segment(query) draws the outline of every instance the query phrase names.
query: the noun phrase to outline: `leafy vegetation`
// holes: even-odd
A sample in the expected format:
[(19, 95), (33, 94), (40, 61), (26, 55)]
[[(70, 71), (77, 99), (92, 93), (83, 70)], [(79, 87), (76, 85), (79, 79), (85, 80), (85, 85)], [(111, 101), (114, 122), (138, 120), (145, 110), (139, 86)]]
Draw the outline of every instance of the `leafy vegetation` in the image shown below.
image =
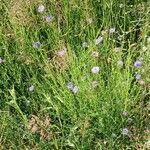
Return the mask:
[(126, 149), (144, 150), (150, 148), (150, 83), (150, 28), (149, 24), (150, 20), (150, 2), (146, 0), (50, 0), (0, 0), (0, 67), (0, 149), (25, 150), (62, 150), (128, 150)]

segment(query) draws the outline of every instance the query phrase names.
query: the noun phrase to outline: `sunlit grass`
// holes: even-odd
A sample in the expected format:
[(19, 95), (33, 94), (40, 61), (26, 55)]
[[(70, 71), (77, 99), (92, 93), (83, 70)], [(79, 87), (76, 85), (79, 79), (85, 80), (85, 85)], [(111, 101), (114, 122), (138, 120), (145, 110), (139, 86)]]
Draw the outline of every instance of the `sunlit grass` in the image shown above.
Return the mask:
[(16, 0), (2, 0), (0, 3), (0, 9), (2, 13), (0, 17), (0, 100), (0, 149), (6, 149), (21, 150), (19, 149), (32, 150), (41, 149), (48, 150), (52, 149), (97, 150), (111, 150), (138, 149), (143, 150), (148, 149), (150, 137), (149, 138), (150, 116), (149, 111), (150, 103), (149, 99), (150, 77), (150, 50), (150, 44), (149, 35), (150, 28), (149, 24), (150, 18), (149, 10), (150, 6), (148, 1), (140, 0), (131, 1), (129, 0), (85, 0), (81, 1), (75, 0), (30, 1)]

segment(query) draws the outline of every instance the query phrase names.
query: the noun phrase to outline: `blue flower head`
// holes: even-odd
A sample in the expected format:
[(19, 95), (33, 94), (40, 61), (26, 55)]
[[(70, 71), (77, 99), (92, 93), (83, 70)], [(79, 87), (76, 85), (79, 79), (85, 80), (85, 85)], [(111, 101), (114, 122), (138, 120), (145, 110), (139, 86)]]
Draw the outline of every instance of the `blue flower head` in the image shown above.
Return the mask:
[(33, 46), (35, 48), (40, 48), (41, 44), (39, 41), (37, 42), (35, 42)]
[(139, 68), (142, 66), (142, 62), (138, 60), (137, 59), (134, 63), (134, 67)]
[(123, 136), (124, 135), (128, 135), (129, 131), (128, 128), (123, 128), (122, 131)]
[(51, 16), (46, 16), (45, 18), (46, 22), (51, 22), (54, 18), (54, 17), (50, 15)]

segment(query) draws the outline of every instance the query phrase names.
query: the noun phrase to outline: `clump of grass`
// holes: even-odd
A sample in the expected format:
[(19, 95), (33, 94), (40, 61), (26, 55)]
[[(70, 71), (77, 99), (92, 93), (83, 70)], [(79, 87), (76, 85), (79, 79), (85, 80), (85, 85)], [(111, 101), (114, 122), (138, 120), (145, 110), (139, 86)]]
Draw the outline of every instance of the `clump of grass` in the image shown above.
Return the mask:
[(149, 119), (149, 89), (150, 85), (149, 58), (150, 41), (149, 34), (149, 11), (150, 5), (148, 1), (141, 0), (137, 1), (123, 1), (111, 0), (101, 1), (97, 0), (69, 1), (65, 0), (47, 1), (14, 0), (10, 1), (6, 0), (0, 2), (3, 15), (1, 23), (0, 34), (0, 44), (1, 48), (0, 55), (0, 125), (0, 149), (42, 149), (46, 150), (53, 149), (77, 149), (81, 150), (96, 149), (149, 149)]
[(17, 1), (14, 0), (12, 1), (11, 2), (8, 9), (9, 9), (9, 15), (11, 20), (12, 18), (12, 23), (13, 21), (16, 25), (29, 26), (32, 24), (33, 24), (33, 19), (30, 15), (29, 13), (30, 5), (30, 1), (25, 1), (21, 0)]

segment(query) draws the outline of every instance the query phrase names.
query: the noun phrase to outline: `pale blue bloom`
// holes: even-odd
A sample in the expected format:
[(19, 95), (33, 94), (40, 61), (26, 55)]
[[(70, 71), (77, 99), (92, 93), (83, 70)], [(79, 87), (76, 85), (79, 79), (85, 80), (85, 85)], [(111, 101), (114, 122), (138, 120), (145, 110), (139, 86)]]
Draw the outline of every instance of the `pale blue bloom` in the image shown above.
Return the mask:
[(128, 135), (129, 131), (128, 128), (124, 128), (123, 130), (122, 128), (122, 134), (124, 135)]
[(142, 66), (142, 62), (138, 60), (137, 59), (134, 63), (134, 67), (139, 68)]
[(33, 46), (35, 48), (40, 48), (41, 44), (39, 41), (37, 42), (35, 42)]
[(67, 87), (67, 88), (75, 94), (79, 91), (79, 87), (75, 85), (71, 82), (68, 82)]
[(54, 18), (54, 17), (50, 15), (51, 16), (46, 16), (45, 18), (46, 22), (51, 22)]
[(37, 9), (38, 12), (40, 13), (44, 12), (45, 8), (44, 5), (40, 4)]
[(99, 73), (100, 69), (100, 67), (96, 66), (92, 68), (91, 71), (91, 72), (95, 74)]

